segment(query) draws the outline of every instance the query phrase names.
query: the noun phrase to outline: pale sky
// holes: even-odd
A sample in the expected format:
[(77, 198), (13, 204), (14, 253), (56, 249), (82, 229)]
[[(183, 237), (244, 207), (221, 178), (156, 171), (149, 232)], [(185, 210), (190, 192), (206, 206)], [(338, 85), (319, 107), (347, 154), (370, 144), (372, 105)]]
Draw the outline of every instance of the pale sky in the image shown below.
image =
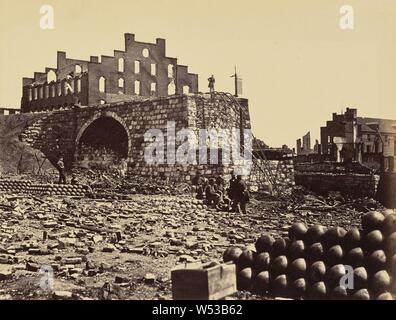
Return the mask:
[[(396, 119), (396, 0), (247, 0), (243, 1), (227, 0), (158, 0), (154, 1), (140, 0), (32, 0), (26, 1), (0, 0), (0, 107), (16, 107), (20, 105), (22, 76), (31, 77), (35, 71), (44, 71), (45, 66), (56, 67), (56, 51), (66, 51), (68, 57), (86, 59), (91, 55), (112, 55), (115, 49), (124, 49), (124, 33), (135, 33), (137, 41), (154, 42), (156, 38), (166, 38), (167, 56), (179, 58), (179, 64), (189, 65), (189, 71), (200, 75), (200, 91), (207, 91), (207, 77), (215, 74), (217, 91), (233, 91), (233, 81), (231, 77), (235, 63), (243, 79), (244, 97), (249, 99), (254, 134), (273, 147), (285, 144), (295, 148), (295, 140), (310, 130), (313, 139), (319, 139), (319, 128), (331, 118), (332, 112), (340, 112), (347, 106), (358, 108), (358, 115)], [(53, 5), (55, 12), (55, 30), (40, 30), (40, 7), (45, 4)], [(354, 30), (340, 30), (340, 7), (347, 4), (354, 8)]]

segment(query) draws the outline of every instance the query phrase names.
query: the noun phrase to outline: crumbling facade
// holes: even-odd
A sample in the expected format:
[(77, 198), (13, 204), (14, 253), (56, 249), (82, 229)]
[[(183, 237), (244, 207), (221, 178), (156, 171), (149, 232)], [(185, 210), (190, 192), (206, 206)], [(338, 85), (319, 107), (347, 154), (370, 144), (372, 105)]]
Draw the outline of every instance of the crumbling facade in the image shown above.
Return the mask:
[(391, 120), (372, 118), (357, 117), (357, 109), (347, 108), (345, 113), (338, 115), (333, 112), (333, 119), (327, 122), (325, 127), (321, 127), (321, 145), (320, 150), (323, 155), (331, 155), (334, 161), (339, 161), (349, 159), (354, 161), (363, 162), (371, 156), (381, 155), (387, 157), (396, 155), (396, 120)]
[(198, 75), (189, 73), (187, 66), (177, 64), (177, 58), (166, 57), (165, 39), (157, 39), (155, 43), (147, 43), (135, 41), (135, 35), (127, 33), (125, 37), (125, 51), (115, 50), (113, 56), (91, 56), (89, 61), (80, 60), (68, 58), (65, 52), (57, 52), (57, 68), (46, 68), (44, 72), (35, 72), (33, 78), (23, 78), (23, 93), (21, 103), (21, 112), (36, 112), (67, 109), (76, 105), (89, 106), (115, 102), (143, 100), (148, 98), (165, 97), (177, 94), (198, 93)]
[(309, 131), (308, 133), (303, 136), (301, 142), (301, 139), (297, 139), (296, 142), (296, 151), (297, 155), (307, 155), (312, 154), (317, 152), (317, 148), (318, 142), (316, 141), (314, 148), (313, 150), (311, 147), (311, 136)]

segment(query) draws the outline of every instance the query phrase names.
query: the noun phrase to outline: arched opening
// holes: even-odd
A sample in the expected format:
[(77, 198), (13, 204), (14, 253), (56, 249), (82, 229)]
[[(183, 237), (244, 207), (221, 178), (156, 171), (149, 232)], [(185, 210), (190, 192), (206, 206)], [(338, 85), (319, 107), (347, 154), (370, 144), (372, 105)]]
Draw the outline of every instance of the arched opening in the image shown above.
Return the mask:
[(54, 70), (49, 70), (47, 73), (47, 81), (48, 83), (52, 82), (56, 82), (57, 80), (57, 76)]
[(77, 155), (77, 159), (81, 166), (91, 168), (107, 169), (110, 165), (116, 164), (127, 158), (128, 154), (128, 135), (123, 125), (115, 119), (111, 117), (102, 117), (93, 121), (83, 132), (77, 146), (78, 150)]
[(173, 81), (169, 83), (168, 86), (168, 95), (175, 95), (176, 93), (176, 87), (174, 82)]
[(123, 58), (119, 58), (118, 61), (118, 71), (120, 72), (124, 72), (124, 60)]
[(77, 75), (82, 73), (82, 69), (81, 65), (77, 64), (75, 65), (75, 69), (74, 73), (77, 74)]
[(100, 92), (104, 93), (106, 90), (106, 80), (102, 75), (99, 79), (99, 92)]
[(169, 64), (168, 67), (168, 76), (169, 78), (173, 78), (173, 64)]

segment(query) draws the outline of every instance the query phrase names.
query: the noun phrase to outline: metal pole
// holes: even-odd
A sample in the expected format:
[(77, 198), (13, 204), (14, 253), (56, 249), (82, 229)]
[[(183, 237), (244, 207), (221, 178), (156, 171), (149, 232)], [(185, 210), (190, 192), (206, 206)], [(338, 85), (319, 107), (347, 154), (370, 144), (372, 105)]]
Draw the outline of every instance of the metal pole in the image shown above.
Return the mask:
[(234, 78), (235, 82), (235, 97), (238, 97), (237, 82), (237, 75), (236, 66), (234, 66), (235, 71), (234, 76), (235, 80)]

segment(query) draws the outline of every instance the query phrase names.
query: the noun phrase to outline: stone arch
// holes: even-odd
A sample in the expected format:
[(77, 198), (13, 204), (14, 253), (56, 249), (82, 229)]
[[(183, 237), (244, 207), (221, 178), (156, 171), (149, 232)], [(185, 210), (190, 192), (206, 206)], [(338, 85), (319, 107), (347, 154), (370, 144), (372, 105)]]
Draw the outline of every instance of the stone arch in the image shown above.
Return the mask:
[(77, 151), (79, 147), (80, 141), (84, 133), (87, 129), (90, 126), (97, 120), (103, 118), (109, 118), (114, 120), (120, 124), (123, 128), (127, 136), (128, 141), (127, 142), (127, 158), (131, 157), (130, 156), (131, 145), (132, 141), (131, 140), (131, 136), (127, 125), (123, 119), (114, 112), (110, 111), (100, 113), (96, 114), (83, 124), (78, 132), (78, 133), (75, 140), (76, 151)]

